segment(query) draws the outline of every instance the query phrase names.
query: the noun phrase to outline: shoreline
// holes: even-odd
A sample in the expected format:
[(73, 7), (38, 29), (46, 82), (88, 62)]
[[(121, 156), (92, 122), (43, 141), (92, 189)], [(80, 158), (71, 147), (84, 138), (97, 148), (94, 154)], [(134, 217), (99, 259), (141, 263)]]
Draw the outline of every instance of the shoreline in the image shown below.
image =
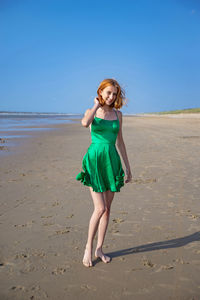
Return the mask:
[(48, 131), (57, 130), (61, 129), (64, 125), (74, 124), (75, 123), (79, 123), (81, 119), (72, 119), (70, 118), (66, 120), (60, 120), (60, 122), (53, 120), (48, 121), (45, 123), (41, 123), (34, 125), (35, 124), (30, 124), (26, 125), (26, 124), (16, 126), (9, 128), (5, 128), (1, 127), (0, 130), (0, 156), (3, 154), (11, 154), (14, 150), (15, 152), (15, 147), (19, 147), (22, 144), (28, 142), (27, 140), (31, 138), (37, 137), (42, 132)]

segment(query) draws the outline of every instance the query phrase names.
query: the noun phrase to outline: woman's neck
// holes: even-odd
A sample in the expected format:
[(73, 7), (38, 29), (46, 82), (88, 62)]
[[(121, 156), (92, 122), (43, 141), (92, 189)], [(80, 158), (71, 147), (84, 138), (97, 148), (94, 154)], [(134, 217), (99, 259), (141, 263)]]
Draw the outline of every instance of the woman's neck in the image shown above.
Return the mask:
[(103, 105), (105, 106), (101, 107), (101, 110), (105, 112), (109, 112), (113, 110), (113, 108), (107, 105)]

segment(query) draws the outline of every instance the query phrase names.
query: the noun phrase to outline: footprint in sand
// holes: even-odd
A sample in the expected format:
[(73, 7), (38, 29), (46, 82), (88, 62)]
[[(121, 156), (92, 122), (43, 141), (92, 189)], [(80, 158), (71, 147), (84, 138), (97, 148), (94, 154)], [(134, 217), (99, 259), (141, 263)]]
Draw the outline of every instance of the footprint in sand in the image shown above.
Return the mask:
[(52, 272), (53, 275), (63, 275), (67, 270), (68, 268), (69, 270), (70, 266), (66, 266), (64, 267), (56, 267)]
[(20, 273), (24, 274), (32, 272), (36, 270), (36, 267), (32, 264), (28, 263), (25, 267), (24, 269), (20, 270)]
[(32, 286), (31, 289), (31, 291), (39, 291), (41, 289), (40, 286)]
[(41, 218), (50, 218), (54, 216), (51, 215), (49, 216), (41, 216)]
[(39, 285), (37, 286), (33, 286), (29, 288), (30, 289), (25, 288), (25, 291), (28, 296), (29, 293), (29, 296), (25, 298), (28, 299), (32, 300), (39, 299), (45, 299), (49, 298), (48, 294), (44, 291), (42, 291), (40, 286)]
[(19, 286), (13, 286), (9, 289), (11, 290), (18, 291), (24, 291), (24, 292), (28, 290), (23, 286), (17, 285)]
[(66, 216), (66, 218), (70, 218), (74, 217), (74, 214), (70, 214), (69, 216)]
[(156, 274), (158, 272), (160, 272), (164, 270), (170, 270), (174, 268), (174, 266), (172, 265), (161, 265), (156, 271), (155, 269)]
[(53, 203), (52, 206), (54, 207), (59, 205), (61, 204), (57, 201)]
[(31, 252), (31, 249), (29, 253), (21, 252), (23, 253), (17, 253), (14, 258), (15, 259), (27, 259), (31, 257), (31, 256), (34, 257), (38, 257), (43, 258), (47, 255), (46, 254), (45, 252), (41, 250), (33, 249)]
[(112, 230), (111, 233), (116, 234), (114, 233), (119, 233), (119, 230)]
[(18, 175), (22, 176), (26, 176), (26, 174), (25, 173), (21, 173)]
[(179, 216), (186, 216), (191, 219), (195, 221), (200, 217), (199, 215), (193, 214), (192, 214), (190, 209), (186, 209), (188, 210), (182, 210), (176, 211), (176, 215)]
[(119, 218), (114, 218), (112, 221), (117, 224), (119, 224), (125, 221), (123, 220), (125, 219)]
[(192, 220), (196, 220), (200, 217), (197, 215), (192, 214), (187, 217), (191, 218)]
[(147, 267), (151, 267), (150, 268), (157, 266), (156, 265), (152, 263), (150, 259), (148, 259), (144, 258), (143, 261), (143, 265)]
[(191, 211), (190, 209), (183, 210), (185, 209), (180, 209), (182, 210), (176, 211), (177, 216), (178, 215), (182, 215), (180, 216), (184, 215), (188, 215), (192, 212)]
[(53, 222), (48, 222), (41, 224), (44, 226), (48, 226), (55, 225), (55, 223)]
[(57, 235), (65, 234), (70, 232), (70, 228), (72, 227), (67, 227), (64, 229), (56, 230), (55, 233)]
[(35, 224), (35, 221), (33, 220), (29, 221), (27, 223), (23, 224), (16, 224), (12, 226), (19, 228), (22, 227), (31, 227), (34, 222)]
[(189, 264), (189, 262), (185, 262), (182, 258), (178, 258), (175, 260), (172, 261), (175, 262), (182, 264)]
[(121, 261), (125, 261), (126, 260), (125, 257), (120, 257), (119, 260)]
[(48, 238), (54, 237), (58, 235), (62, 235), (65, 234), (70, 233), (70, 228), (72, 227), (67, 227), (64, 229), (62, 229), (54, 231), (55, 232), (49, 235), (48, 234)]
[(162, 269), (165, 270), (170, 270), (174, 268), (174, 266), (172, 265), (166, 265), (162, 266)]
[(26, 259), (30, 257), (30, 255), (26, 253), (19, 253), (15, 255), (15, 259)]
[(31, 255), (37, 257), (44, 258), (46, 255), (46, 253), (42, 251), (38, 250), (34, 250)]
[(95, 291), (96, 291), (96, 287), (91, 285), (86, 284), (82, 284), (81, 286), (81, 290), (82, 289), (86, 291), (88, 290)]

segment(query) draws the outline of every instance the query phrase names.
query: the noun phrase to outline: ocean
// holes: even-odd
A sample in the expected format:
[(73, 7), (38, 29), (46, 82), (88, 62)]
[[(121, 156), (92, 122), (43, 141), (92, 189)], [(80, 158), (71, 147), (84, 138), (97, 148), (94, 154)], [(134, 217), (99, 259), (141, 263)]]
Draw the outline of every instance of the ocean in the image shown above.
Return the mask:
[[(51, 130), (54, 129), (53, 125), (65, 123), (73, 123), (78, 121), (83, 116), (80, 114), (74, 114), (52, 113), (37, 113), (15, 112), (0, 112), (0, 150), (6, 150), (8, 145), (13, 146), (17, 138), (27, 138), (30, 136), (29, 133), (35, 131)], [(51, 125), (51, 127), (46, 127), (47, 125)], [(0, 151), (1, 153), (6, 151)]]

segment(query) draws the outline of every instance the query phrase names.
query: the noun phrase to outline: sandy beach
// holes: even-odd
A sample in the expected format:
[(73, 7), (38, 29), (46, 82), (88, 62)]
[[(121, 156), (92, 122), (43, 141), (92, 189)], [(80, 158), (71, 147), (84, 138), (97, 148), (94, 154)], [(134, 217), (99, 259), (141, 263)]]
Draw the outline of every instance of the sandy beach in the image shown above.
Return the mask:
[(100, 299), (169, 300), (200, 300), (200, 154), (200, 113), (198, 117), (167, 117), (157, 116), (125, 117), (123, 132), (134, 180), (122, 188), (120, 193), (116, 193), (111, 212), (111, 216), (105, 242), (104, 251), (113, 258), (109, 265), (94, 259), (94, 268), (85, 268), (81, 263), (86, 240), (89, 220), (93, 207), (88, 188), (74, 179), (80, 170), (82, 159), (90, 143), (89, 129), (82, 128), (80, 124), (57, 124), (55, 130), (34, 132), (31, 137), (18, 142), (10, 153), (0, 156), (0, 237), (0, 300), (22, 300), (29, 299), (72, 300)]

